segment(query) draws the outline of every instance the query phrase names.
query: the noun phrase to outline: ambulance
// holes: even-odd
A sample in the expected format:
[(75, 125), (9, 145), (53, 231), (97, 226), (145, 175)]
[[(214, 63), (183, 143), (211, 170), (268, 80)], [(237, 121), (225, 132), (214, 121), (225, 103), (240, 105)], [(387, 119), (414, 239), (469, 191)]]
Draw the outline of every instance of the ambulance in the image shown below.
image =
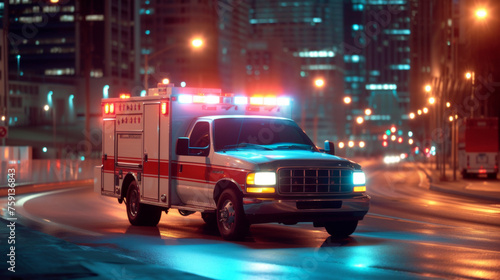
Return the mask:
[(95, 179), (94, 190), (102, 195), (117, 198), (119, 203), (125, 202), (129, 222), (136, 226), (157, 226), (163, 213), (176, 208), (183, 217), (199, 212), (207, 224), (217, 227), (222, 237), (227, 240), (237, 240), (245, 237), (251, 224), (264, 223), (279, 223), (291, 225), (301, 222), (313, 223), (314, 227), (324, 227), (331, 236), (342, 238), (352, 234), (369, 209), (370, 196), (366, 194), (365, 175), (359, 164), (334, 155), (334, 144), (326, 140), (324, 149), (319, 149), (291, 118), (292, 100), (286, 97), (246, 96), (222, 93), (220, 89), (177, 87), (159, 84), (157, 88), (149, 89), (147, 96), (141, 97), (124, 96), (102, 100), (102, 165), (94, 167)]

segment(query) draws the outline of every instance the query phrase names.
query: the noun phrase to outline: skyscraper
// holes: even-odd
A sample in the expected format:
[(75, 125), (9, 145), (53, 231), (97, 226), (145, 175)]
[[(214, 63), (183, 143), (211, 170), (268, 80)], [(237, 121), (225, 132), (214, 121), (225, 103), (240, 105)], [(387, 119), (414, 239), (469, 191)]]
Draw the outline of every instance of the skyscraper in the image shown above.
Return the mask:
[[(296, 111), (301, 112), (299, 122), (312, 137), (315, 143), (319, 144), (326, 140), (338, 140), (338, 135), (344, 132), (345, 115), (342, 113), (344, 109), (341, 103), (344, 88), (342, 79), (343, 63), (338, 47), (343, 40), (343, 0), (321, 1), (306, 1), (252, 0), (250, 10), (250, 23), (252, 27), (252, 34), (254, 39), (265, 39), (271, 41), (281, 40), (282, 51), (300, 59), (300, 73), (296, 76), (290, 76), (289, 80), (297, 80), (298, 84), (296, 100), (299, 107)], [(316, 88), (314, 82), (317, 78), (324, 80), (324, 86)]]
[[(242, 91), (244, 87), (245, 74), (246, 41), (248, 37), (248, 5), (246, 1), (222, 1), (214, 0), (198, 2), (194, 4), (188, 1), (174, 1), (142, 0), (140, 12), (141, 16), (141, 53), (144, 66), (148, 64), (148, 86), (150, 87), (164, 78), (169, 78), (170, 82), (177, 86), (184, 85), (191, 87), (220, 87), (224, 91)], [(197, 49), (193, 49), (190, 44), (195, 37), (203, 40), (203, 45)], [(145, 74), (143, 66), (140, 73)], [(148, 62), (144, 63), (147, 54)]]
[(10, 125), (30, 125), (48, 121), (54, 117), (42, 110), (44, 104), (57, 111), (57, 123), (74, 123), (80, 116), (88, 120), (92, 114), (96, 115), (100, 112), (99, 103), (103, 95), (103, 87), (107, 87), (106, 93), (110, 96), (133, 88), (134, 82), (139, 83), (139, 78), (134, 50), (134, 43), (137, 39), (134, 32), (135, 20), (136, 0), (120, 1), (116, 0), (96, 1), (92, 0), (86, 1), (75, 0), (59, 1), (25, 1), (15, 0), (8, 3), (8, 21), (9, 33), (7, 37), (9, 45), (9, 86), (8, 121)]

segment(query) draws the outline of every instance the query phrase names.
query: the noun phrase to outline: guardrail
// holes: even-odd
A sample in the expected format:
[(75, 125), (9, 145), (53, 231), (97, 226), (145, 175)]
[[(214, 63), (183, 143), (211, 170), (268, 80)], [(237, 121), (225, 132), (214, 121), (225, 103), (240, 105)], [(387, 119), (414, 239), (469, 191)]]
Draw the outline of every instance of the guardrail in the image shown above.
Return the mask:
[(13, 172), (8, 172), (9, 169), (14, 169), (16, 185), (52, 183), (67, 181), (92, 179), (94, 175), (93, 170), (94, 166), (102, 164), (100, 159), (88, 159), (84, 160), (76, 159), (51, 159), (49, 160), (20, 160), (0, 161), (0, 187), (6, 187), (8, 183), (7, 175)]

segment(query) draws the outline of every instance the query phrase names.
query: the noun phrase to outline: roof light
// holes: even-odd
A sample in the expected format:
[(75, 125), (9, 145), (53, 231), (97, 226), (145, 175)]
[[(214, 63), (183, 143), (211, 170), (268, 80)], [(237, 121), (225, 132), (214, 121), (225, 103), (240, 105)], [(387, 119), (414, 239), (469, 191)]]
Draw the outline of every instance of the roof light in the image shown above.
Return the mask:
[(182, 94), (178, 96), (178, 102), (181, 103), (193, 103), (193, 97), (192, 95)]
[(164, 115), (168, 114), (168, 108), (167, 103), (161, 103), (161, 113)]
[(114, 103), (111, 103), (109, 107), (110, 108), (109, 111), (111, 114), (114, 114)]
[(106, 103), (104, 106), (104, 113), (107, 114), (109, 113), (109, 103)]
[(289, 106), (290, 104), (290, 98), (284, 97), (281, 97), (277, 98), (277, 105), (282, 106)]
[(235, 105), (244, 105), (248, 104), (248, 98), (243, 96), (236, 96), (235, 95), (234, 100)]
[(263, 97), (250, 97), (250, 104), (253, 105), (262, 105), (264, 104), (264, 100)]
[(130, 94), (126, 93), (122, 93), (121, 95), (120, 93), (120, 98), (123, 99), (129, 99), (130, 98)]
[(205, 103), (210, 104), (216, 104), (220, 103), (220, 98), (219, 96), (215, 96), (211, 95), (212, 96), (206, 96), (205, 99)]
[(274, 97), (265, 97), (264, 100), (264, 105), (277, 105), (277, 99)]

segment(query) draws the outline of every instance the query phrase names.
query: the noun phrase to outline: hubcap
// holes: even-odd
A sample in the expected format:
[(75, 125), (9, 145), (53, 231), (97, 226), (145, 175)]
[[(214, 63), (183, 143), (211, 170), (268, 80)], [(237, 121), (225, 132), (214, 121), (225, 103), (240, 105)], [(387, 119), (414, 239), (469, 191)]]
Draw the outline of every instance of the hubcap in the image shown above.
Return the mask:
[(130, 210), (130, 214), (135, 217), (137, 215), (138, 209), (138, 198), (136, 190), (132, 191), (130, 198), (130, 204), (129, 206)]
[(223, 205), (223, 206), (220, 210), (220, 221), (222, 224), (225, 230), (230, 230), (234, 224), (235, 220), (235, 210), (233, 204), (230, 200), (226, 200)]

